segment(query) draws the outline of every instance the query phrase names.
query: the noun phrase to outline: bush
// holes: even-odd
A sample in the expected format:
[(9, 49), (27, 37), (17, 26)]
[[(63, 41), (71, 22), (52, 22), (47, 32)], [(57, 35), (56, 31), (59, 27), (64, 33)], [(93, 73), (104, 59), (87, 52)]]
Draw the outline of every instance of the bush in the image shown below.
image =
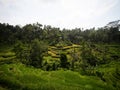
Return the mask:
[(60, 63), (62, 68), (67, 68), (68, 69), (70, 64), (69, 64), (66, 54), (62, 53), (61, 55), (60, 53)]

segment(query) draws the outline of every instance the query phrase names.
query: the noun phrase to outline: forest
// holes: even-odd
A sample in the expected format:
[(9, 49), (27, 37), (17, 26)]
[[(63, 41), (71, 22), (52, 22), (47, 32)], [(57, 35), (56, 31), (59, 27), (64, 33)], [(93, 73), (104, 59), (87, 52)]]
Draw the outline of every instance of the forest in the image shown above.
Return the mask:
[(57, 27), (53, 27), (50, 25), (43, 25), (37, 22), (32, 24), (27, 24), (24, 26), (20, 26), (18, 25), (14, 26), (7, 23), (0, 23), (0, 90), (120, 90), (120, 32), (118, 27), (114, 27), (108, 28), (103, 27), (95, 29), (96, 28), (86, 29), (81, 28), (69, 29), (61, 29)]

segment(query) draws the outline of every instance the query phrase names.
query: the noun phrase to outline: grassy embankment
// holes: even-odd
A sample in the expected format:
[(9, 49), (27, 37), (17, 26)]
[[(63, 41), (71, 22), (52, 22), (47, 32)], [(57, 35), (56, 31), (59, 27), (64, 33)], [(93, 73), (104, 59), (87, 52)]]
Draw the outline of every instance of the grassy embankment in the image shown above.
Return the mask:
[[(104, 64), (95, 68), (95, 72), (96, 71), (103, 73), (102, 78), (105, 80), (101, 80), (100, 76), (93, 76), (81, 75), (80, 73), (71, 71), (70, 70), (62, 71), (64, 70), (52, 71), (45, 71), (38, 69), (36, 69), (32, 67), (28, 67), (18, 62), (16, 62), (15, 55), (11, 50), (13, 48), (4, 46), (0, 50), (0, 89), (3, 90), (10, 90), (8, 89), (17, 90), (109, 90), (114, 90), (118, 89), (119, 90), (120, 76), (119, 69), (116, 69), (116, 67), (119, 68), (120, 66), (120, 62), (116, 61), (114, 61), (108, 64)], [(49, 61), (50, 62), (57, 60), (59, 61), (59, 55), (58, 53), (59, 51), (60, 50), (55, 47), (50, 47), (48, 52), (48, 56), (45, 56), (44, 59)], [(110, 55), (118, 55), (119, 57), (119, 51), (118, 51), (120, 47), (119, 48), (114, 46), (109, 46), (109, 53), (108, 57), (109, 59)], [(68, 47), (64, 47), (64, 52), (67, 53), (68, 59), (70, 59), (70, 52), (72, 52), (73, 50), (73, 46), (66, 46)], [(79, 50), (76, 45), (76, 49), (75, 51), (78, 52)], [(95, 51), (93, 51), (97, 54), (99, 54), (99, 52)]]

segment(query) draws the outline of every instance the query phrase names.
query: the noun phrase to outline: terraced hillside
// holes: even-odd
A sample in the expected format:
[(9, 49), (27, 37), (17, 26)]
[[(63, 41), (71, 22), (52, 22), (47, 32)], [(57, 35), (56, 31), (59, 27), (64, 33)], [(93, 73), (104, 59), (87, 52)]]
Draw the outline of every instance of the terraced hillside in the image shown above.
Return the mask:
[[(108, 60), (110, 58), (112, 61), (109, 63), (96, 66), (92, 71), (92, 76), (90, 71), (90, 75), (87, 74), (87, 75), (82, 74), (81, 69), (78, 71), (64, 70), (60, 69), (55, 71), (46, 71), (39, 69), (37, 69), (31, 66), (27, 66), (19, 62), (18, 61), (16, 57), (14, 52), (12, 51), (13, 47), (9, 46), (3, 46), (0, 50), (0, 89), (3, 90), (119, 90), (120, 86), (120, 72), (119, 51), (119, 45), (107, 45), (108, 49), (109, 48), (107, 56)], [(48, 48), (48, 52), (45, 54), (44, 59), (46, 61), (50, 64), (51, 63), (60, 61), (59, 58), (60, 58), (59, 53), (62, 52), (66, 53), (68, 58), (69, 62), (73, 59), (71, 59), (71, 54), (74, 52), (78, 54), (76, 55), (80, 55), (81, 53), (81, 46), (79, 45), (71, 45), (73, 46), (69, 46), (59, 47), (51, 46)], [(98, 58), (101, 58), (102, 54), (99, 52), (102, 52), (102, 49), (99, 50), (97, 47), (100, 47), (99, 44), (98, 46), (94, 48), (93, 48), (92, 52), (98, 56)], [(114, 60), (116, 57), (116, 61)], [(111, 58), (112, 56), (112, 60)]]

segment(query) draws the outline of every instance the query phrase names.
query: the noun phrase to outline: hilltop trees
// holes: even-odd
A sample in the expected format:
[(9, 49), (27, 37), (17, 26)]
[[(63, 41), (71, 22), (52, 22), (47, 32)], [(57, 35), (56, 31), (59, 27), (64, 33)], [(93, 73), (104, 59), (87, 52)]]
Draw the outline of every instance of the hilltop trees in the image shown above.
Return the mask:
[(37, 23), (32, 24), (28, 24), (22, 27), (18, 26), (19, 25), (14, 26), (7, 24), (1, 24), (0, 22), (0, 43), (12, 44), (16, 43), (17, 40), (19, 40), (24, 43), (31, 43), (32, 40), (37, 39), (43, 41), (41, 40), (47, 41), (49, 45), (54, 45), (58, 43), (60, 38), (61, 38), (61, 40), (68, 44), (72, 43), (79, 44), (84, 40), (86, 41), (90, 41), (96, 43), (120, 43), (120, 30), (119, 32), (118, 28), (109, 28), (111, 29), (103, 28), (98, 28), (96, 31), (95, 28), (87, 29), (83, 31), (82, 30), (81, 28), (77, 28), (70, 30), (71, 29), (66, 29), (60, 30), (60, 28), (53, 27), (49, 25), (44, 25)]

